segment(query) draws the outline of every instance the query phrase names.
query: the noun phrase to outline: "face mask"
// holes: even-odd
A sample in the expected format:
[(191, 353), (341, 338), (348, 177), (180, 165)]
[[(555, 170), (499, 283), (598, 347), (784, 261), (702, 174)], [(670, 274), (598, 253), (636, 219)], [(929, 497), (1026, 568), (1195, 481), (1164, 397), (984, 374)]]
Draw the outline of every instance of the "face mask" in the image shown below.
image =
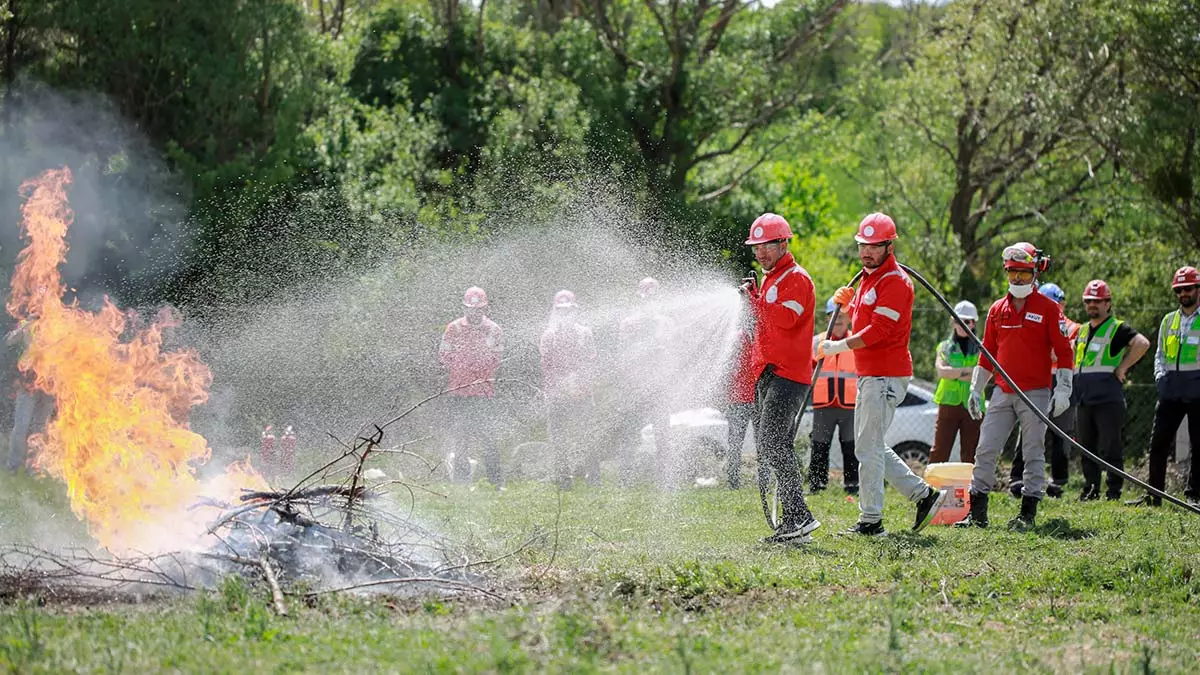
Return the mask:
[(1022, 299), (1031, 295), (1034, 289), (1033, 284), (1020, 285), (1016, 285), (1009, 283), (1009, 292), (1014, 298)]

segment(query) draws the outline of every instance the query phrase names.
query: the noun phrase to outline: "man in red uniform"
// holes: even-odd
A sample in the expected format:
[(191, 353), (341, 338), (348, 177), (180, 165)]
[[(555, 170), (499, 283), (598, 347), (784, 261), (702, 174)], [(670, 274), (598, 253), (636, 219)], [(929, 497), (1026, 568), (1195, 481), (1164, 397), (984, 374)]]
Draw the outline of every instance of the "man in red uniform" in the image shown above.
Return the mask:
[[(1047, 496), (1060, 499), (1069, 478), (1069, 454), (1066, 441), (1047, 427), (1045, 443), (1050, 467), (1051, 480), (1046, 489)], [(1038, 292), (1055, 301), (1063, 312), (1063, 318), (1060, 329), (1073, 345), (1081, 326), (1066, 316), (1065, 293), (1059, 286), (1053, 283), (1043, 283), (1038, 286)], [(1010, 473), (1010, 491), (1015, 498), (1021, 498), (1023, 487), (1024, 463), (1021, 453), (1016, 453)], [(1076, 416), (1076, 407), (1073, 403), (1068, 409), (1050, 420), (1058, 427), (1070, 435), (1075, 430)], [(1075, 367), (1073, 363), (1062, 364), (1062, 367)]]
[[(991, 305), (986, 318), (983, 341), (986, 348), (1033, 403), (1053, 418), (1067, 410), (1070, 404), (1072, 380), (1072, 353), (1070, 343), (1061, 328), (1063, 318), (1061, 309), (1055, 301), (1035, 291), (1034, 281), (1038, 273), (1046, 269), (1049, 261), (1030, 243), (1020, 242), (1004, 249), (1002, 257), (1009, 281), (1009, 292)], [(1010, 529), (1024, 531), (1033, 528), (1038, 504), (1046, 493), (1045, 458), (1044, 446), (1046, 425), (1019, 397), (1008, 382), (1001, 378), (988, 403), (987, 416), (983, 416), (982, 393), (995, 368), (989, 360), (981, 360), (974, 370), (968, 408), (973, 418), (983, 420), (971, 485), (970, 513), (957, 526), (987, 527), (988, 495), (995, 485), (997, 460), (1014, 424), (1020, 423), (1024, 470), (1020, 514), (1008, 523)]]
[(749, 281), (741, 287), (749, 299), (755, 319), (755, 331), (751, 348), (751, 372), (756, 380), (753, 417), (759, 465), (767, 464), (776, 475), (783, 508), (783, 517), (775, 533), (766, 540), (795, 543), (806, 541), (820, 525), (805, 503), (794, 444), (800, 413), (812, 380), (811, 337), (813, 333), (815, 297), (813, 282), (807, 272), (797, 264), (788, 249), (788, 241), (793, 235), (784, 217), (771, 213), (764, 213), (752, 223), (747, 242), (765, 273), (761, 286)]
[(560, 488), (569, 488), (574, 472), (581, 469), (590, 485), (599, 484), (599, 457), (588, 441), (593, 428), (593, 381), (597, 350), (592, 330), (577, 321), (578, 305), (574, 294), (568, 290), (561, 290), (554, 297), (550, 320), (540, 339), (539, 348), (542, 365), (548, 429), (556, 459), (556, 478)]
[(486, 293), (478, 286), (465, 290), (463, 301), (465, 314), (448, 325), (443, 335), (439, 349), (439, 361), (449, 370), (449, 398), (453, 405), (454, 462), (453, 471), (455, 481), (466, 482), (470, 476), (469, 451), (472, 440), (483, 446), (484, 461), (489, 479), (498, 489), (503, 487), (499, 450), (492, 431), (494, 381), (503, 348), (501, 327), (485, 316), (488, 303)]
[(855, 450), (859, 462), (860, 518), (848, 533), (869, 536), (881, 536), (885, 533), (882, 523), (885, 481), (916, 504), (916, 517), (912, 530), (919, 531), (930, 522), (945, 498), (945, 491), (933, 488), (915, 474), (885, 442), (885, 435), (893, 420), (896, 408), (905, 397), (912, 374), (912, 363), (909, 347), (914, 289), (908, 275), (900, 269), (894, 255), (897, 233), (894, 221), (884, 213), (871, 213), (860, 222), (856, 238), (865, 275), (857, 290), (847, 286), (837, 290), (833, 297), (835, 303), (846, 306), (852, 321), (852, 335), (840, 340), (822, 340), (818, 357), (830, 357), (853, 348), (858, 387), (855, 414)]

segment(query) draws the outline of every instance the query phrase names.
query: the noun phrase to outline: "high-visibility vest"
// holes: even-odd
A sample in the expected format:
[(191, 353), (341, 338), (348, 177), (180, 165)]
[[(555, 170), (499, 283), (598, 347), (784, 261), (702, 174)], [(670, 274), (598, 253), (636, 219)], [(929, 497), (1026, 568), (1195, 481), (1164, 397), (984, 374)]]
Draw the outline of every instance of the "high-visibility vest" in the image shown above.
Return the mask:
[(848, 350), (835, 355), (826, 356), (822, 364), (822, 368), (815, 379), (813, 387), (813, 408), (834, 407), (848, 409), (854, 409), (857, 392), (857, 377), (855, 369), (854, 350)]
[(1113, 373), (1119, 365), (1126, 351), (1127, 347), (1114, 354), (1111, 350), (1111, 342), (1122, 321), (1109, 317), (1099, 327), (1088, 330), (1080, 330), (1075, 340), (1075, 369), (1078, 374)]
[(1197, 354), (1200, 350), (1200, 320), (1194, 321), (1186, 333), (1181, 330), (1182, 320), (1181, 310), (1176, 310), (1165, 315), (1160, 325), (1159, 338), (1159, 348), (1164, 352), (1168, 372), (1173, 371), (1193, 371), (1200, 370), (1200, 359)]
[[(934, 403), (941, 405), (964, 405), (969, 397), (971, 386), (970, 382), (956, 379), (940, 378), (934, 394)], [(952, 368), (972, 368), (978, 364), (980, 357), (978, 352), (969, 356), (964, 354), (954, 339), (947, 339), (938, 345), (937, 350), (938, 355)]]

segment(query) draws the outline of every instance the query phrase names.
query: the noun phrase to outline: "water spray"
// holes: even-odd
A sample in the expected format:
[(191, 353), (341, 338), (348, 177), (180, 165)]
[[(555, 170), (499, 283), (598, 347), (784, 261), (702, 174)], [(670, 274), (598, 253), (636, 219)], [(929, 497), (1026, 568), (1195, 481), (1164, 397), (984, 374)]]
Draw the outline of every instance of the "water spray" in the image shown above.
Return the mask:
[(949, 314), (958, 326), (962, 328), (992, 364), (996, 371), (1013, 389), (1021, 399), (1048, 428), (1093, 461), (1102, 466), (1110, 472), (1115, 473), (1152, 494), (1168, 501), (1193, 514), (1200, 515), (1200, 507), (1192, 505), (1152, 486), (1107, 462), (1086, 448), (1052, 422), (1049, 416), (1029, 399), (1025, 392), (1018, 387), (1010, 376), (1000, 365), (995, 357), (984, 347), (982, 342), (966, 324), (955, 313), (952, 306), (940, 292), (935, 289), (929, 281), (907, 265), (899, 264), (900, 268), (917, 280), (924, 288), (932, 294)]

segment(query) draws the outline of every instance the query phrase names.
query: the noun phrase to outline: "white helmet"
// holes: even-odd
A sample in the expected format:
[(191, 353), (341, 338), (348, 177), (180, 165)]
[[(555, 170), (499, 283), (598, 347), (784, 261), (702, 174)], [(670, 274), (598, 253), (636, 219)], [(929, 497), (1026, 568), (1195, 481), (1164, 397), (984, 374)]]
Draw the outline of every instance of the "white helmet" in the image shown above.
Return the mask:
[(954, 307), (954, 312), (959, 319), (978, 321), (978, 312), (976, 306), (969, 301), (964, 300), (957, 303)]

